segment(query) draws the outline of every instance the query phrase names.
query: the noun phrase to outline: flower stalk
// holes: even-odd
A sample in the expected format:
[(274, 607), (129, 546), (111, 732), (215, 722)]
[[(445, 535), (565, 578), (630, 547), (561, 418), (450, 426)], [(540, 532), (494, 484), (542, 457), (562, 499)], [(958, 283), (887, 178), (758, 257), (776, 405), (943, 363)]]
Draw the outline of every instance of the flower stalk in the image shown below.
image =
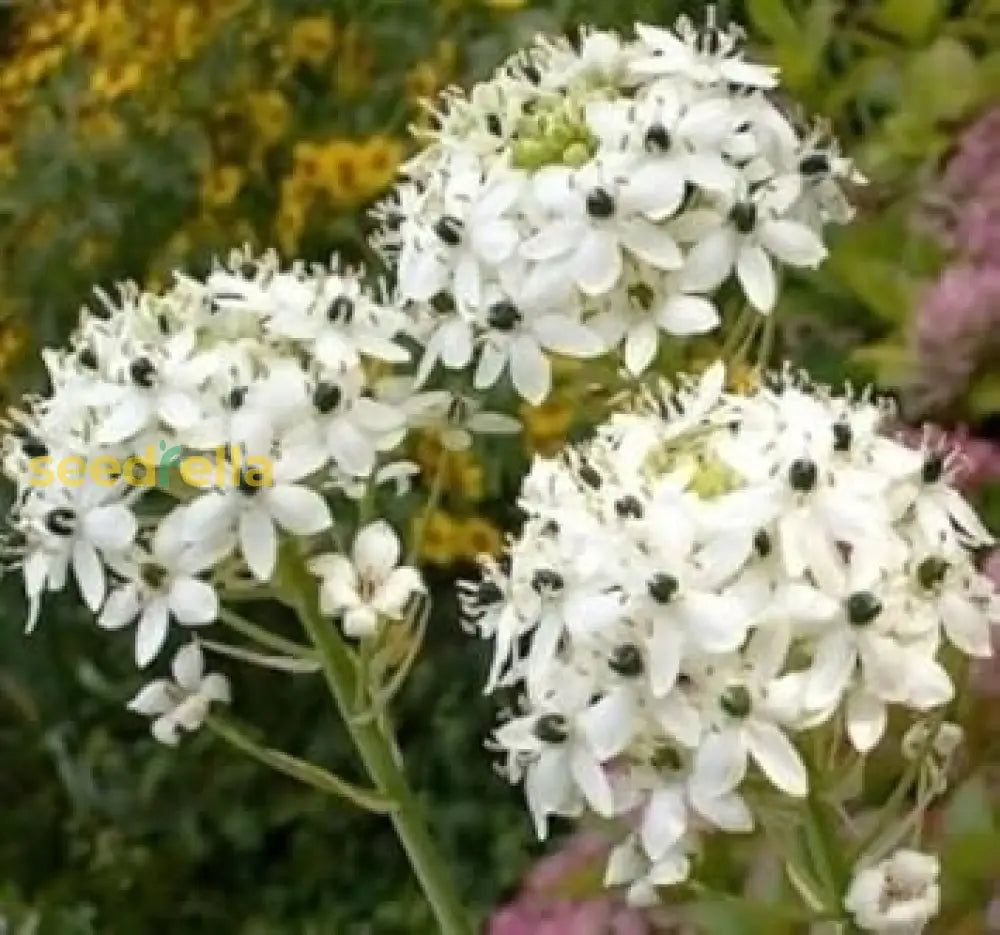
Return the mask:
[(395, 744), (386, 734), (378, 720), (359, 719), (356, 704), (356, 669), (349, 649), (335, 627), (320, 615), (316, 581), (308, 572), (300, 556), (288, 550), (280, 563), (275, 584), (279, 596), (296, 611), (305, 631), (320, 657), (325, 679), (355, 746), (373, 783), (382, 795), (396, 805), (389, 817), (443, 935), (471, 935), (472, 930), (459, 897), (454, 889), (452, 875), (438, 851), (422, 814), (422, 808), (408, 784), (395, 751)]

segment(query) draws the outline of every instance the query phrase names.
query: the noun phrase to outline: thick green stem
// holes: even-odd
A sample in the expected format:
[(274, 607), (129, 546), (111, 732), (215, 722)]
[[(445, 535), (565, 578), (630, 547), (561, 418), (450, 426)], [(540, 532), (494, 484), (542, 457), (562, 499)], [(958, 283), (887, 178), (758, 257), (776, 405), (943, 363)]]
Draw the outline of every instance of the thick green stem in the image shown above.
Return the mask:
[(395, 746), (376, 721), (358, 718), (356, 703), (356, 671), (350, 652), (333, 623), (319, 614), (316, 583), (297, 554), (286, 554), (281, 562), (276, 582), (279, 594), (296, 611), (305, 630), (319, 655), (326, 681), (349, 733), (374, 785), (395, 807), (389, 817), (434, 914), (442, 935), (471, 935), (472, 930), (464, 909), (454, 889), (452, 875), (441, 857), (429, 832), (419, 803), (410, 788), (395, 755)]

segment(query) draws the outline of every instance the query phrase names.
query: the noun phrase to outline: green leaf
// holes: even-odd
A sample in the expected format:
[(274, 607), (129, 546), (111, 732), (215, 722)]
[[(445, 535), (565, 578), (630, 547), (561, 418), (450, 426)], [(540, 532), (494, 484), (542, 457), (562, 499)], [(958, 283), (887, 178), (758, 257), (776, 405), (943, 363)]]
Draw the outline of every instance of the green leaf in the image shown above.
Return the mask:
[(928, 123), (960, 118), (978, 101), (981, 88), (981, 77), (975, 57), (967, 45), (956, 39), (944, 36), (937, 39), (931, 46), (913, 57), (907, 70), (903, 87), (903, 104), (906, 111), (922, 115)]
[(890, 324), (898, 324), (906, 320), (911, 309), (913, 284), (907, 272), (897, 264), (881, 258), (878, 254), (845, 242), (830, 256), (830, 270), (861, 299), (877, 317)]
[(783, 0), (747, 0), (747, 11), (751, 24), (762, 34), (775, 43), (794, 46), (800, 42), (800, 28)]
[(943, 17), (947, 4), (941, 0), (884, 0), (875, 15), (876, 22), (886, 29), (913, 43), (920, 43), (929, 35), (931, 30)]
[(956, 790), (944, 811), (943, 824), (947, 837), (955, 837), (970, 834), (987, 834), (994, 833), (996, 829), (992, 799), (992, 795), (983, 777), (978, 775), (972, 777)]

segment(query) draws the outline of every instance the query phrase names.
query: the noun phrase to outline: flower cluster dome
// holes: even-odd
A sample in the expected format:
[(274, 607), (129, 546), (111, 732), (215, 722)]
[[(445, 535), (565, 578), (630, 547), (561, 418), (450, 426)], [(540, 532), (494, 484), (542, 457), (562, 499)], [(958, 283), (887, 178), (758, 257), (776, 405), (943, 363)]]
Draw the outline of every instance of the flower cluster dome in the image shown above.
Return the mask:
[(866, 755), (882, 738), (890, 709), (924, 713), (951, 700), (954, 684), (943, 662), (947, 654), (989, 656), (991, 624), (1000, 618), (1000, 601), (973, 559), (991, 537), (950, 482), (956, 465), (940, 451), (914, 449), (884, 433), (892, 407), (868, 396), (837, 395), (785, 372), (747, 396), (724, 393), (721, 363), (695, 380), (643, 397), (632, 411), (612, 417), (593, 441), (557, 460), (537, 460), (524, 483), (521, 505), (528, 518), (503, 561), (487, 563), (482, 581), (463, 586), (465, 614), (495, 649), (488, 689), (514, 689), (518, 701), (492, 737), (512, 781), (522, 781), (540, 836), (550, 815), (629, 816), (633, 830), (609, 860), (608, 881), (630, 883), (633, 900), (649, 899), (653, 887), (684, 880), (702, 829), (748, 832), (755, 826), (753, 791), (767, 785), (794, 799), (808, 795), (810, 770), (797, 742), (798, 733), (838, 718), (855, 750)]
[(413, 303), (428, 337), (423, 373), (439, 362), (451, 370), (467, 367), (475, 357), (477, 387), (491, 386), (508, 365), (516, 389), (531, 402), (544, 398), (551, 380), (544, 351), (587, 357), (622, 346), (627, 369), (638, 375), (654, 361), (661, 331), (671, 335), (705, 334), (720, 323), (715, 294), (734, 277), (752, 308), (767, 314), (776, 302), (780, 267), (814, 267), (824, 259), (823, 226), (851, 218), (841, 184), (860, 178), (821, 127), (800, 127), (776, 102), (777, 71), (745, 61), (738, 28), (719, 29), (710, 16), (702, 27), (682, 18), (675, 29), (636, 25), (636, 39), (626, 40), (611, 32), (585, 31), (577, 42), (542, 40), (510, 60), (468, 95), (456, 88), (442, 99), (430, 145), (405, 168), (407, 179), (382, 209), (381, 249), (397, 264), (400, 297)]

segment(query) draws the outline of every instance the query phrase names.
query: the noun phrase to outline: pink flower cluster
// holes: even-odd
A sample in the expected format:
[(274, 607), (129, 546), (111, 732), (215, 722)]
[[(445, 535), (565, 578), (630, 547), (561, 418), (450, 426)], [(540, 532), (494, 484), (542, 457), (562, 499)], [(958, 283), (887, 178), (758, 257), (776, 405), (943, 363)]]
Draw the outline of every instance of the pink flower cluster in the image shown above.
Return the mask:
[(936, 228), (948, 248), (955, 253), (955, 261), (926, 295), (918, 312), (915, 337), (920, 368), (920, 401), (930, 409), (945, 407), (964, 393), (977, 369), (1000, 353), (1000, 105), (981, 118), (963, 135), (940, 184), (946, 208), (943, 224)]
[[(601, 890), (599, 876), (607, 856), (608, 842), (601, 834), (588, 833), (575, 836), (558, 852), (541, 860), (528, 875), (515, 901), (497, 911), (489, 922), (488, 935), (651, 935), (651, 927), (643, 913), (625, 906), (617, 899)], [(599, 895), (589, 896), (572, 895), (580, 891), (594, 890)], [(594, 886), (581, 886), (580, 882), (593, 877)]]
[(951, 247), (972, 261), (1000, 265), (1000, 105), (977, 121), (963, 136), (957, 151), (948, 164), (943, 181), (944, 195), (955, 208), (950, 233)]

